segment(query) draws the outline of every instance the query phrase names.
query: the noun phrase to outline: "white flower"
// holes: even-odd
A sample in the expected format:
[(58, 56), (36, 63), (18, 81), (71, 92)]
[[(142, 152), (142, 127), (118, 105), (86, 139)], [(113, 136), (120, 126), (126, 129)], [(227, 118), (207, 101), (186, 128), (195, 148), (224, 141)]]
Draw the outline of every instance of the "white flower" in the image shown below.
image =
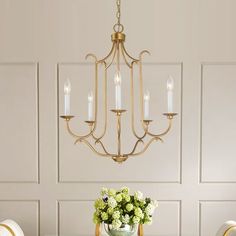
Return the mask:
[(115, 211), (112, 216), (114, 220), (115, 219), (119, 219), (120, 217), (120, 212), (119, 211)]
[(122, 223), (127, 224), (129, 223), (130, 219), (129, 215), (127, 214), (124, 216), (122, 216)]
[(117, 203), (115, 199), (113, 198), (115, 197), (109, 197), (108, 202), (108, 206), (112, 208), (115, 208), (117, 205)]
[(122, 224), (122, 223), (119, 219), (115, 219), (112, 221), (112, 225), (113, 229), (119, 229)]
[(140, 218), (136, 216), (134, 216), (133, 219), (132, 219), (134, 224), (138, 224), (140, 222)]
[(145, 213), (148, 215), (152, 215), (154, 213), (155, 207), (155, 206), (150, 203), (149, 203), (147, 207), (145, 209)]
[(101, 195), (103, 196), (108, 194), (108, 189), (104, 187), (101, 189)]
[(143, 193), (139, 191), (138, 191), (134, 193), (134, 198), (138, 200), (142, 200), (143, 198)]

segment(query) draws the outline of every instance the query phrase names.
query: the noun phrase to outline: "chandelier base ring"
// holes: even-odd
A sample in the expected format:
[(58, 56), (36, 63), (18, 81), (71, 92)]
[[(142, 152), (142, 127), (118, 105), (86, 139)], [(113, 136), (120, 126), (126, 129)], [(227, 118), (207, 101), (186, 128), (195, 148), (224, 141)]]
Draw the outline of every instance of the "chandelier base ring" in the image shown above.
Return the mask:
[(113, 156), (112, 159), (116, 162), (120, 164), (124, 162), (128, 159), (128, 156)]
[(112, 34), (111, 37), (112, 42), (121, 41), (119, 42), (124, 42), (125, 40), (126, 35), (124, 33), (120, 32), (116, 32)]

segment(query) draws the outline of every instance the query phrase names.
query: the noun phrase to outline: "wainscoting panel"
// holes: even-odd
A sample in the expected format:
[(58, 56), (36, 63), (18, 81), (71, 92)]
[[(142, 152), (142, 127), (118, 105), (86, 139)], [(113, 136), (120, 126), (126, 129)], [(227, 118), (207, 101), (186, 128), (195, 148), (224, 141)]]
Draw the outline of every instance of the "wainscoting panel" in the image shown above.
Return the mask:
[(236, 182), (235, 168), (236, 168), (235, 162), (236, 152), (235, 142), (236, 138), (236, 131), (235, 133), (236, 125), (235, 119), (236, 113), (235, 105), (236, 73), (236, 63), (207, 63), (202, 65), (202, 92), (201, 135), (201, 182)]
[(38, 168), (38, 160), (39, 158), (38, 145), (39, 140), (38, 133), (38, 67), (37, 63), (0, 63), (0, 98), (1, 102), (0, 107), (0, 136), (1, 144), (0, 155), (4, 157), (4, 164), (0, 164), (0, 182), (37, 182), (39, 173)]
[(218, 230), (221, 226), (223, 221), (224, 222), (230, 220), (235, 220), (236, 218), (236, 201), (200, 201), (199, 205), (200, 209), (200, 218), (199, 216), (200, 222), (200, 236), (204, 236), (215, 235)]
[(39, 218), (40, 220), (39, 211), (39, 203), (38, 201), (26, 200), (0, 200), (0, 222), (7, 219), (11, 219), (16, 221), (21, 227), (24, 231), (25, 236), (26, 235), (38, 236), (40, 235), (40, 231)]
[[(64, 114), (63, 85), (68, 77), (71, 82), (71, 112), (75, 117), (70, 124), (73, 131), (78, 134), (85, 134), (90, 131), (84, 121), (87, 120), (87, 96), (89, 91), (94, 89), (94, 67), (92, 58), (85, 59), (86, 53), (94, 53), (99, 58), (106, 56), (112, 45), (110, 36), (113, 32), (112, 28), (116, 20), (116, 0), (0, 0), (0, 220), (11, 218), (21, 225), (26, 236), (81, 236), (85, 234), (93, 235), (94, 227), (92, 222), (93, 200), (97, 198), (102, 187), (119, 188), (126, 185), (133, 192), (139, 190), (146, 196), (159, 200), (159, 207), (155, 213), (152, 226), (145, 226), (145, 233), (154, 236), (214, 236), (216, 231), (225, 220), (236, 220), (236, 117), (236, 0), (157, 0), (139, 1), (135, 0), (121, 1), (121, 22), (125, 27), (126, 40), (125, 44), (130, 55), (137, 57), (143, 49), (149, 50), (151, 54), (143, 54), (143, 74), (144, 90), (149, 89), (151, 97), (150, 102), (150, 130), (155, 134), (167, 129), (167, 119), (161, 114), (167, 111), (167, 91), (166, 84), (169, 74), (174, 78), (174, 111), (179, 114), (173, 121), (173, 127), (161, 142), (153, 143), (143, 155), (131, 158), (121, 165), (106, 157), (99, 157), (81, 143), (74, 145), (75, 139), (67, 132), (65, 122), (59, 116)], [(122, 105), (127, 111), (122, 117), (122, 145), (124, 152), (128, 153), (135, 142), (130, 125), (130, 73), (122, 61)], [(104, 142), (109, 152), (117, 151), (115, 115), (108, 111), (109, 121)], [(138, 69), (135, 65), (134, 70), (135, 106), (135, 127), (139, 136), (143, 132), (140, 122), (140, 113), (137, 108), (141, 98), (138, 94)], [(114, 78), (115, 70), (112, 65), (108, 74), (108, 109), (114, 108), (115, 93)], [(102, 135), (104, 118), (102, 103), (103, 97), (98, 100), (98, 125), (96, 135)], [(99, 65), (98, 80), (99, 94), (103, 93), (103, 84), (104, 72)]]
[[(85, 144), (81, 143), (74, 145), (75, 139), (65, 130), (65, 121), (59, 118), (58, 145), (59, 182), (158, 182), (177, 183), (181, 181), (181, 161), (182, 155), (181, 150), (181, 134), (182, 130), (181, 123), (182, 66), (182, 63), (145, 63), (143, 70), (143, 75), (145, 79), (144, 88), (149, 88), (151, 96), (151, 112), (150, 119), (155, 120), (150, 127), (152, 133), (160, 133), (166, 129), (168, 124), (167, 119), (161, 114), (167, 111), (166, 81), (169, 75), (173, 76), (175, 82), (174, 107), (179, 114), (173, 122), (175, 127), (169, 135), (163, 136), (164, 143), (158, 142), (154, 142), (150, 147), (146, 153), (141, 156), (128, 159), (124, 165), (119, 165), (106, 157), (100, 157), (94, 154)], [(72, 85), (72, 114), (77, 116), (70, 123), (73, 130), (77, 133), (85, 134), (89, 131), (87, 126), (84, 122), (87, 116), (87, 97), (88, 91), (92, 89), (91, 83), (93, 83), (94, 77), (94, 68), (91, 64), (71, 63), (60, 63), (58, 66), (58, 103), (59, 115), (63, 114), (64, 93), (63, 86), (67, 78), (70, 78)], [(114, 152), (116, 141), (116, 125), (113, 113), (109, 112), (114, 106), (114, 84), (113, 79), (115, 71), (112, 68), (112, 73), (108, 73), (108, 122), (107, 135), (102, 140), (108, 148)], [(123, 89), (123, 107), (129, 111), (123, 115), (122, 128), (124, 150), (131, 151), (136, 141), (132, 133), (130, 123), (130, 98), (128, 93)], [(136, 120), (140, 121), (140, 115), (138, 112), (139, 101), (137, 84), (138, 78), (137, 68), (135, 67), (134, 79), (135, 83), (135, 97), (138, 102), (135, 107)], [(130, 82), (129, 77), (124, 77), (121, 86), (129, 88)], [(134, 174), (139, 166), (143, 166), (143, 171), (147, 175), (143, 176)], [(134, 123), (140, 135), (143, 132), (139, 121)], [(99, 99), (99, 113), (103, 115), (103, 101)], [(99, 74), (99, 81), (104, 81), (102, 71)], [(97, 167), (89, 172), (88, 167), (93, 165)], [(103, 121), (105, 116), (99, 116), (98, 121)], [(102, 133), (102, 127), (98, 126), (98, 133)], [(106, 171), (100, 172), (104, 167)], [(100, 82), (100, 88), (104, 88)], [(122, 167), (122, 175), (119, 174)], [(99, 88), (99, 92), (104, 91)]]
[[(79, 231), (81, 235), (93, 235), (94, 233), (95, 227), (92, 220), (93, 212), (94, 212), (93, 205), (93, 201), (58, 201), (58, 214), (59, 212), (58, 221), (58, 229), (59, 235), (76, 235)], [(150, 235), (156, 235), (154, 234), (163, 235), (173, 235), (180, 236), (180, 201), (160, 201), (159, 203), (158, 214), (155, 215), (154, 220), (158, 222), (157, 224), (145, 227), (145, 234)], [(105, 233), (104, 228), (102, 233)], [(75, 226), (77, 227), (71, 227), (71, 225)]]

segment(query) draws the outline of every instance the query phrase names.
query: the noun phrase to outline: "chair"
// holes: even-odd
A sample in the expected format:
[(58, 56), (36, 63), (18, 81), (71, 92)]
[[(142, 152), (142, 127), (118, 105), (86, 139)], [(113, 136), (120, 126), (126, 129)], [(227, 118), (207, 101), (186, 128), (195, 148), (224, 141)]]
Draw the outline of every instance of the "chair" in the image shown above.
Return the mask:
[(217, 236), (236, 236), (236, 222), (234, 221), (228, 221), (226, 222), (221, 226), (216, 235)]
[(1, 222), (0, 223), (0, 236), (24, 236), (24, 234), (22, 230), (18, 224), (15, 221), (8, 219), (6, 220), (5, 220)]

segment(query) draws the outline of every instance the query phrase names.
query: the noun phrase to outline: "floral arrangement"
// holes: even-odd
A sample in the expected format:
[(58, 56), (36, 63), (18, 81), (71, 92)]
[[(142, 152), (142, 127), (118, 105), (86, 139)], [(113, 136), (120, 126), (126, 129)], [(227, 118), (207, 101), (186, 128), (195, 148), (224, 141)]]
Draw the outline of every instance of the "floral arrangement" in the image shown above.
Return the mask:
[(142, 192), (138, 191), (131, 195), (128, 187), (124, 187), (119, 190), (112, 189), (102, 188), (101, 193), (101, 197), (96, 200), (94, 204), (95, 210), (93, 220), (96, 225), (103, 222), (107, 224), (111, 224), (114, 229), (119, 229), (122, 225), (126, 224), (130, 225), (139, 224), (152, 224), (152, 218), (155, 208), (158, 206), (157, 201), (152, 200), (149, 198), (144, 198)]

